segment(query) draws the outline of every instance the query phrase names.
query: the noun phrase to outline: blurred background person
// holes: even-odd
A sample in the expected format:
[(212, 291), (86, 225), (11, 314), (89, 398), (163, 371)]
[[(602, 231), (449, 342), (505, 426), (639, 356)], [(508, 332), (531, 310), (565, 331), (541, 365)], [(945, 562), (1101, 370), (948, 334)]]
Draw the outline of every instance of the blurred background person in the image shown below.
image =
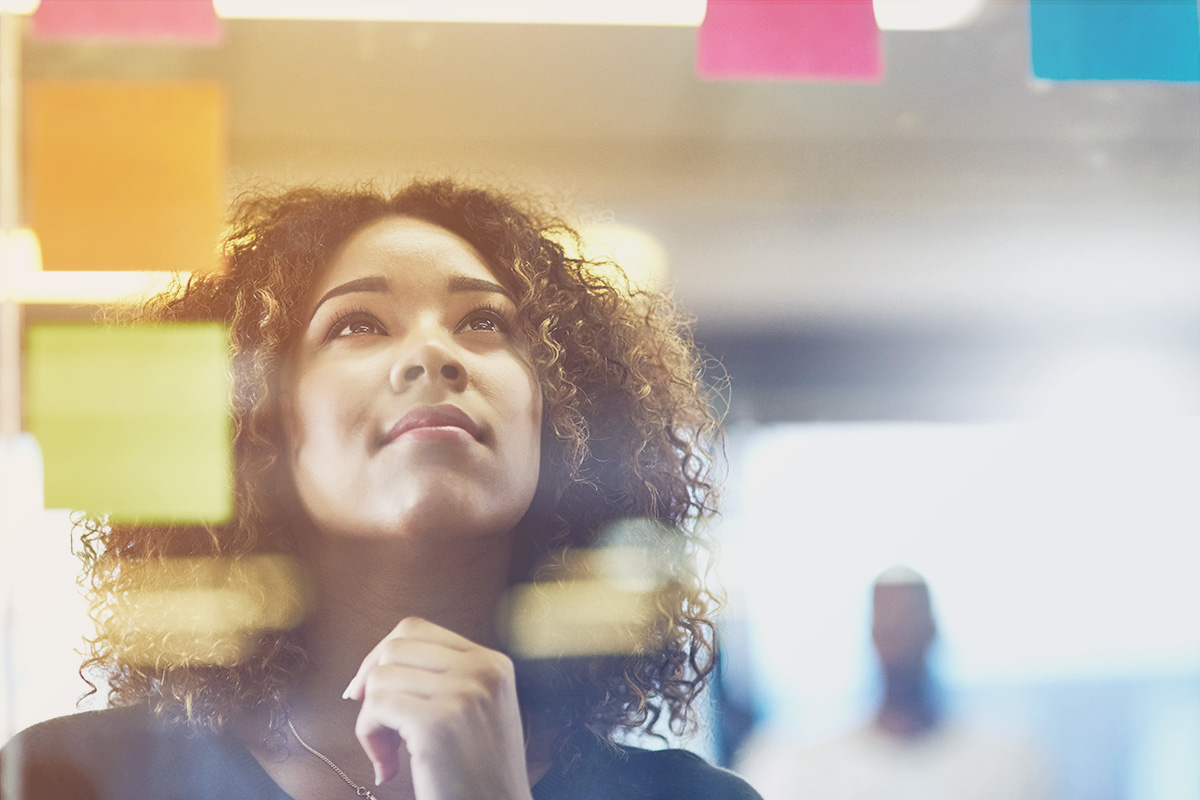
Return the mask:
[(1048, 774), (1039, 757), (1020, 742), (1003, 740), (947, 713), (931, 663), (931, 652), (938, 635), (928, 585), (920, 574), (905, 566), (895, 566), (880, 574), (873, 583), (871, 640), (878, 660), (882, 697), (871, 721), (841, 736), (810, 746), (790, 746), (767, 739), (753, 740), (743, 749), (738, 768), (753, 780), (768, 800), (908, 800), (1042, 800), (1050, 797)]

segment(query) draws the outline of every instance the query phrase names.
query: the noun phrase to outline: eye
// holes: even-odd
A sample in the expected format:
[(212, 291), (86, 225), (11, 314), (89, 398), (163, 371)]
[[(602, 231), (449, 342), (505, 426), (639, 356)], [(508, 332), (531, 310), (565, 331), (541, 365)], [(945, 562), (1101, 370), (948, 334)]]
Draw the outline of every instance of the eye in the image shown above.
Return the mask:
[(493, 306), (482, 306), (470, 312), (465, 318), (461, 326), (462, 330), (477, 332), (506, 333), (511, 329), (511, 323), (505, 313)]
[(374, 316), (362, 310), (349, 310), (338, 317), (331, 325), (327, 337), (329, 339), (368, 335), (379, 335), (387, 332)]
[(468, 324), (468, 328), (473, 331), (491, 331), (500, 332), (500, 325), (494, 320), (487, 317), (473, 319)]

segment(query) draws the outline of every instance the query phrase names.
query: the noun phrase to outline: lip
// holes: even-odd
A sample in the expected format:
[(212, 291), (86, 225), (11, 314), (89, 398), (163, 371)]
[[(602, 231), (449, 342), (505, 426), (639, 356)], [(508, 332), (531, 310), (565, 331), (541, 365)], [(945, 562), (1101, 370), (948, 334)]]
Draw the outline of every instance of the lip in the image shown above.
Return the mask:
[(434, 406), (425, 405), (414, 407), (389, 429), (384, 437), (383, 444), (387, 445), (406, 433), (414, 430), (436, 428), (460, 428), (477, 440), (479, 436), (479, 426), (464, 412), (453, 405), (441, 404)]

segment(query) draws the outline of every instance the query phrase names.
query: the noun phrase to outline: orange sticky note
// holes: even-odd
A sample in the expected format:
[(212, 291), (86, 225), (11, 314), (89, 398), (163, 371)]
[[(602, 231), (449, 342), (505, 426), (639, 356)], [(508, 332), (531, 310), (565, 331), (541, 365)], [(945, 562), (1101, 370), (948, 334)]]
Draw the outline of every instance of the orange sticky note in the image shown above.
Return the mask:
[(220, 41), (222, 29), (211, 0), (42, 0), (32, 18), (32, 33), (41, 38), (101, 39), (108, 40), (216, 45)]
[(220, 268), (216, 245), (222, 228), (227, 125), (223, 86), (214, 82), (31, 81), (26, 88), (25, 128), (26, 202), (29, 223), (39, 238), (45, 270), (159, 270), (214, 271)]

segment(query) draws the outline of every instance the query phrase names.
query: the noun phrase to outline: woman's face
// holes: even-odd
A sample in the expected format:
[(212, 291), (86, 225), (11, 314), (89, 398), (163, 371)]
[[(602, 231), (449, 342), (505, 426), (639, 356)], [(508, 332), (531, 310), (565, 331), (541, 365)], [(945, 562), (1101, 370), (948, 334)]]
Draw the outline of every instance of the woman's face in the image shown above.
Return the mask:
[(513, 324), (516, 306), (475, 249), (462, 238), (430, 223), (401, 216), (372, 221), (347, 240), (315, 283), (306, 303), (307, 324), (288, 361), (284, 419), (290, 466), (301, 502), (318, 529), (328, 533), (370, 537), (406, 535), (446, 537), (481, 536), (509, 532), (529, 508), (538, 482), (542, 401), (525, 343)]

